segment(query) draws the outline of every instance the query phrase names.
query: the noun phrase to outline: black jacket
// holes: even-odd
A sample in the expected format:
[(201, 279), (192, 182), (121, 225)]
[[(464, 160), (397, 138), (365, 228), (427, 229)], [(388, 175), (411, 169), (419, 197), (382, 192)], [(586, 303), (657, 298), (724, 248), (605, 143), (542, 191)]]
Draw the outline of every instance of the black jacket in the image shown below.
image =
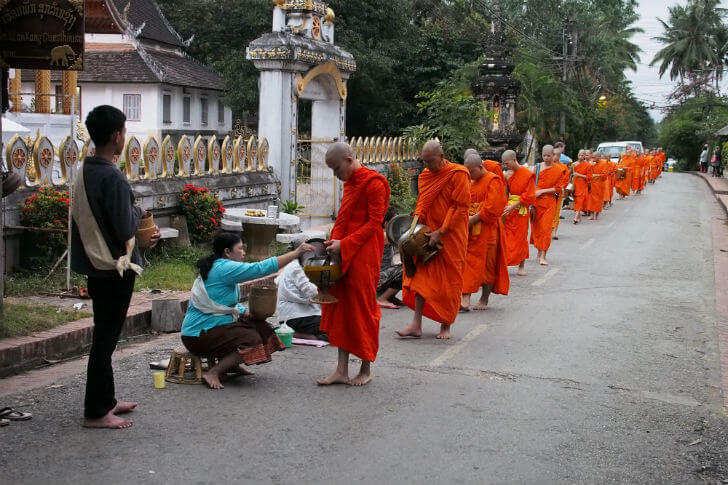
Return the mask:
[[(141, 221), (142, 209), (134, 205), (134, 195), (128, 182), (120, 170), (109, 161), (99, 157), (87, 157), (82, 166), (86, 192), (90, 207), (113, 258), (116, 259), (126, 253), (126, 241), (134, 237)], [(118, 272), (96, 270), (90, 262), (84, 250), (81, 238), (75, 221), (72, 223), (72, 249), (71, 266), (74, 271), (94, 277), (118, 277)], [(135, 246), (132, 261), (137, 264), (142, 264), (138, 248)]]

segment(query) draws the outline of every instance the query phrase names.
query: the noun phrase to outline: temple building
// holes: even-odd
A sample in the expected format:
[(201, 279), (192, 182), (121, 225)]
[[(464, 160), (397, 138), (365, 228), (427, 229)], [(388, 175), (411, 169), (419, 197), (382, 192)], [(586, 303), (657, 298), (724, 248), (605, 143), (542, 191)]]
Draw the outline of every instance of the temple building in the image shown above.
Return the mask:
[(56, 144), (68, 134), (74, 93), (76, 113), (83, 120), (93, 107), (102, 104), (110, 104), (123, 110), (127, 117), (127, 133), (143, 140), (152, 135), (161, 140), (168, 135), (177, 140), (182, 134), (220, 135), (232, 130), (232, 112), (223, 102), (224, 83), (219, 75), (185, 53), (188, 45), (170, 25), (154, 0), (86, 0), (84, 71), (12, 70), (10, 82), (11, 108), (8, 118), (28, 128), (34, 133), (38, 128)]

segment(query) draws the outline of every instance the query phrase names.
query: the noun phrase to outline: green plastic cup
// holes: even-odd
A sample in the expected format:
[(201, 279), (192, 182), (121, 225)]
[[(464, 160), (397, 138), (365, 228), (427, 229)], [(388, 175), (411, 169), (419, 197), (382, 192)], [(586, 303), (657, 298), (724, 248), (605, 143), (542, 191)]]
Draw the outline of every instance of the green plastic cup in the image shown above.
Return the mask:
[(280, 331), (280, 329), (275, 331), (277, 332), (276, 333), (286, 348), (290, 348), (292, 346), (293, 332), (284, 331)]

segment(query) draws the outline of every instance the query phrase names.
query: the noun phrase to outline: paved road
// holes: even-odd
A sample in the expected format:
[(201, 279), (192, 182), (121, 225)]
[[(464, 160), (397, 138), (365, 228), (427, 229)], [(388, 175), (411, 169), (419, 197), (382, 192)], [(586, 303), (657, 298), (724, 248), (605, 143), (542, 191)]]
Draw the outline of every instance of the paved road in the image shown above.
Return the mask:
[(257, 368), (258, 376), (229, 384), (221, 393), (198, 386), (174, 386), (154, 391), (148, 362), (164, 355), (177, 337), (165, 337), (125, 350), (117, 364), (118, 394), (142, 401), (132, 429), (119, 432), (80, 429), (83, 361), (66, 364), (58, 375), (39, 379), (40, 389), (0, 397), (0, 402), (26, 405), (36, 418), (0, 430), (0, 480), (4, 483), (425, 483), (687, 483), (703, 481), (696, 469), (707, 462), (701, 454), (706, 443), (692, 445), (712, 423), (721, 423), (710, 224), (718, 212), (701, 179), (688, 175), (667, 174), (643, 196), (616, 202), (600, 221), (569, 224), (570, 211), (551, 252), (549, 268), (528, 264), (529, 277), (514, 278), (510, 297), (494, 297), (489, 312), (461, 316), (455, 326), (452, 342), (435, 341), (436, 326), (429, 323), (422, 341), (400, 341), (392, 333), (412, 315), (408, 310), (385, 313), (382, 325), (380, 358), (374, 367), (376, 379), (368, 388), (317, 388), (312, 382), (335, 365), (334, 349), (295, 348), (277, 355), (273, 364)]

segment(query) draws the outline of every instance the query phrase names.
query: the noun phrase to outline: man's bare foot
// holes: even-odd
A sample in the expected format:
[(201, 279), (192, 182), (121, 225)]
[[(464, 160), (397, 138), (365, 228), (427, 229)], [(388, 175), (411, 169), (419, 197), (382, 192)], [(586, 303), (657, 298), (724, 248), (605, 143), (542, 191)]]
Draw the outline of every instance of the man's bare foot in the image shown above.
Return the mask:
[(525, 268), (519, 268), (519, 269), (517, 273), (518, 276), (527, 276), (527, 274)]
[(363, 386), (369, 383), (372, 379), (372, 377), (370, 373), (359, 373), (357, 376), (349, 381), (349, 385), (354, 386)]
[(485, 300), (480, 299), (474, 308), (475, 311), (484, 311), (488, 309), (488, 301), (483, 301)]
[(318, 385), (323, 386), (333, 385), (340, 384), (350, 384), (350, 379), (346, 376), (342, 374), (338, 370), (329, 376), (323, 379), (319, 379), (316, 381)]
[(385, 301), (377, 300), (378, 305), (382, 308), (396, 310), (401, 308), (401, 307), (392, 303), (388, 301)]
[(395, 330), (396, 334), (403, 338), (411, 337), (412, 338), (420, 338), (422, 335), (422, 331), (417, 329), (413, 325), (403, 330)]
[(132, 411), (138, 406), (138, 402), (132, 402), (118, 401), (111, 413), (115, 415), (127, 413)]
[(446, 340), (451, 338), (450, 327), (450, 326), (443, 324), (441, 324), (440, 332), (439, 333), (436, 337), (436, 339)]
[(539, 260), (540, 264), (540, 265), (544, 266), (548, 266), (548, 264), (549, 264), (545, 258), (543, 258)]
[(132, 421), (126, 420), (113, 414), (114, 413), (110, 412), (102, 418), (96, 419), (92, 419), (88, 418), (84, 419), (83, 427), (90, 428), (126, 429), (132, 426)]
[(214, 373), (206, 372), (208, 373), (203, 374), (203, 379), (210, 389), (219, 390), (225, 389), (220, 380), (220, 376)]

